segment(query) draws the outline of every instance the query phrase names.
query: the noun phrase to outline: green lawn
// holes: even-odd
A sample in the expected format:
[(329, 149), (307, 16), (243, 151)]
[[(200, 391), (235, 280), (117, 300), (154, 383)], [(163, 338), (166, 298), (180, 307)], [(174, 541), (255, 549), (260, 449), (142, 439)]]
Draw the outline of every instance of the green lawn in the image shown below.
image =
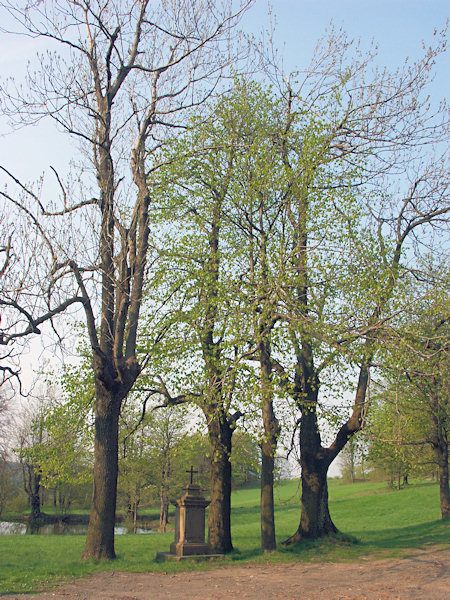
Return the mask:
[[(350, 560), (366, 554), (399, 555), (430, 544), (448, 545), (449, 524), (440, 520), (438, 485), (429, 483), (417, 483), (399, 491), (388, 490), (383, 483), (359, 483), (348, 486), (332, 479), (329, 489), (331, 514), (339, 530), (346, 534), (324, 542), (306, 542), (296, 547), (282, 548), (269, 556), (259, 554), (259, 490), (255, 488), (240, 490), (232, 495), (232, 523), (235, 552), (221, 561), (228, 562), (251, 560), (266, 561), (319, 560)], [(117, 560), (110, 563), (81, 562), (80, 558), (85, 536), (0, 536), (0, 593), (18, 593), (46, 588), (68, 578), (83, 576), (99, 570), (156, 571), (172, 571), (213, 567), (218, 563), (159, 563), (155, 561), (156, 552), (168, 550), (174, 533), (144, 535), (122, 535), (116, 537)], [(299, 496), (298, 480), (279, 484), (275, 490), (277, 535), (280, 542), (295, 531), (299, 518), (298, 500)]]

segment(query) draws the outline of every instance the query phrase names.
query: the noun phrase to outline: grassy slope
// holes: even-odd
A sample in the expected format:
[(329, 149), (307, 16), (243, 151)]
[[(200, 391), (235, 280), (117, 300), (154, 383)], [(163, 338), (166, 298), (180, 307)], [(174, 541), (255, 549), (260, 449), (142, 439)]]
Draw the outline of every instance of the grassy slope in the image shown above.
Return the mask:
[[(340, 538), (325, 542), (307, 542), (298, 547), (279, 550), (269, 556), (271, 561), (314, 560), (347, 560), (370, 553), (397, 554), (430, 544), (448, 544), (448, 524), (439, 520), (438, 489), (436, 484), (423, 483), (410, 486), (402, 491), (388, 491), (384, 483), (361, 483), (353, 485), (343, 485), (336, 481), (330, 481), (330, 508), (332, 516), (339, 530), (357, 538), (361, 542), (353, 545)], [(45, 588), (61, 580), (86, 575), (96, 570), (169, 571), (197, 568), (209, 568), (217, 563), (197, 565), (190, 563), (155, 563), (156, 551), (167, 550), (173, 538), (173, 533), (136, 536), (130, 535), (116, 536), (117, 560), (110, 564), (79, 561), (85, 536), (0, 536), (0, 593), (14, 593)], [(259, 489), (253, 488), (235, 492), (232, 497), (233, 511), (232, 517), (233, 537), (236, 552), (223, 561), (228, 562), (251, 559), (268, 561), (268, 556), (259, 556)], [(275, 491), (277, 509), (276, 518), (277, 533), (279, 542), (295, 531), (299, 519), (298, 496), (298, 481), (289, 481), (278, 486)]]

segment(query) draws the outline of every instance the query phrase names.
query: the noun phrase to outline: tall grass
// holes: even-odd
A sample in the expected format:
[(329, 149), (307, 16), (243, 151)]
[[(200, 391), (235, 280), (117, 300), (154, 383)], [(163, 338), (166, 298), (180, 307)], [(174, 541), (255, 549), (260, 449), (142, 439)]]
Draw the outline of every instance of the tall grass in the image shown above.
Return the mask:
[[(399, 491), (388, 490), (383, 483), (361, 483), (345, 485), (332, 479), (329, 488), (331, 514), (337, 527), (350, 537), (337, 536), (329, 540), (316, 542), (305, 542), (294, 547), (282, 548), (269, 555), (260, 555), (259, 548), (260, 523), (259, 518), (259, 489), (255, 487), (235, 491), (232, 496), (232, 529), (235, 552), (220, 561), (226, 563), (250, 560), (269, 561), (316, 560), (349, 560), (366, 555), (400, 555), (429, 544), (448, 545), (448, 524), (439, 520), (439, 493), (437, 484), (417, 483)], [(167, 551), (173, 538), (173, 533), (156, 533), (147, 535), (122, 535), (116, 537), (117, 560), (111, 563), (81, 562), (80, 558), (85, 536), (0, 536), (0, 593), (16, 593), (46, 589), (67, 578), (83, 576), (100, 570), (151, 571), (171, 571), (212, 568), (218, 563), (158, 563), (155, 559), (157, 551)], [(287, 481), (278, 485), (275, 490), (277, 539), (280, 543), (296, 530), (299, 519), (299, 481)]]

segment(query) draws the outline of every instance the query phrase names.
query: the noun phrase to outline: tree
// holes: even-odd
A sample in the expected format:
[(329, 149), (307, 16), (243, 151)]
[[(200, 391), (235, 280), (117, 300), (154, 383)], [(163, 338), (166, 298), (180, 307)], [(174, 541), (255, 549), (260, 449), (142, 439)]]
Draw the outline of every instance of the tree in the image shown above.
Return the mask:
[(370, 445), (368, 458), (372, 465), (381, 469), (389, 476), (389, 485), (393, 486), (396, 480), (397, 490), (401, 488), (402, 479), (418, 472), (419, 457), (412, 447), (407, 444), (411, 434), (411, 427), (401, 408), (398, 395), (392, 395), (386, 390), (380, 402), (375, 401), (370, 413), (367, 426), (367, 431), (370, 441)]
[(152, 479), (152, 468), (149, 444), (152, 423), (147, 414), (136, 422), (136, 411), (127, 406), (126, 410), (122, 409), (120, 431), (119, 436), (121, 449), (119, 463), (119, 478), (118, 485), (119, 491), (125, 492), (128, 516), (132, 522), (135, 531), (138, 515), (138, 509), (141, 502), (143, 491), (148, 488)]
[(444, 520), (449, 517), (450, 497), (448, 467), (449, 414), (448, 407), (449, 336), (448, 271), (443, 265), (439, 268), (426, 266), (414, 272), (414, 277), (404, 284), (414, 289), (415, 301), (410, 303), (409, 310), (390, 323), (383, 336), (385, 343), (385, 358), (383, 362), (384, 388), (379, 406), (372, 419), (371, 432), (371, 453), (376, 460), (398, 468), (398, 476), (434, 464), (439, 471), (441, 516)]
[[(0, 306), (2, 306), (2, 302), (1, 298), (6, 294), (10, 293), (9, 286), (11, 279), (11, 274), (15, 260), (12, 249), (12, 236), (9, 224), (4, 216), (0, 214), (0, 254), (1, 258), (0, 267)], [(14, 380), (18, 382), (20, 387), (19, 370), (17, 363), (17, 352), (10, 348), (4, 353), (2, 347), (2, 353), (0, 357), (0, 377), (1, 375), (0, 385), (3, 391), (0, 412), (5, 408), (4, 397), (5, 384), (11, 383)], [(4, 319), (2, 325), (2, 315), (0, 312), (0, 346), (6, 345), (4, 330)]]
[(0, 516), (5, 506), (9, 490), (9, 480), (8, 451), (8, 431), (11, 420), (11, 416), (9, 412), (8, 400), (0, 391)]
[(232, 481), (234, 487), (240, 487), (250, 482), (254, 482), (260, 477), (261, 465), (261, 461), (260, 450), (258, 446), (258, 440), (252, 435), (239, 429), (234, 434), (231, 459), (232, 465)]
[(67, 4), (1, 2), (1, 6), (17, 24), (21, 34), (43, 38), (62, 51), (41, 56), (37, 70), (29, 69), (24, 89), (11, 82), (9, 88), (2, 88), (2, 105), (13, 121), (28, 125), (46, 116), (77, 141), (86, 160), (65, 181), (62, 175), (55, 173), (60, 191), (58, 201), (45, 201), (37, 190), (20, 182), (5, 166), (2, 171), (16, 189), (0, 192), (9, 204), (8, 222), (23, 223), (24, 243), (22, 262), (25, 266), (18, 286), (12, 285), (1, 299), (8, 321), (1, 334), (4, 345), (38, 331), (41, 325), (73, 307), (84, 311), (91, 350), (95, 390), (95, 434), (93, 492), (88, 531), (83, 558), (114, 558), (114, 528), (118, 463), (118, 423), (121, 406), (143, 368), (137, 353), (139, 318), (148, 263), (151, 192), (148, 178), (157, 165), (155, 151), (169, 129), (176, 130), (188, 108), (201, 102), (217, 84), (221, 70), (232, 58), (226, 47), (236, 21), (252, 0), (239, 4), (233, 13), (230, 2), (217, 3), (189, 0), (180, 3), (83, 0)]
[[(190, 325), (199, 339), (205, 368), (209, 372), (202, 392), (194, 400), (202, 409), (209, 424), (212, 448), (217, 444), (218, 431), (223, 439), (222, 459), (213, 459), (210, 484), (217, 478), (216, 467), (226, 473), (220, 478), (227, 481), (226, 490), (216, 494), (229, 499), (231, 470), (228, 464), (235, 418), (244, 408), (254, 412), (255, 397), (261, 398), (264, 427), (260, 442), (263, 449), (261, 478), (262, 548), (271, 551), (275, 546), (273, 491), (273, 471), (279, 427), (273, 409), (273, 395), (271, 349), (271, 331), (275, 324), (272, 287), (274, 265), (273, 240), (267, 241), (272, 228), (276, 226), (279, 207), (278, 190), (274, 182), (279, 176), (280, 159), (272, 153), (270, 141), (278, 132), (277, 104), (269, 92), (259, 85), (237, 79), (230, 93), (212, 106), (210, 114), (194, 121), (192, 133), (172, 151), (166, 176), (176, 180), (180, 191), (178, 199), (168, 198), (163, 220), (171, 225), (175, 214), (182, 216), (185, 230), (178, 246), (174, 244), (173, 224), (170, 230), (170, 241), (161, 244), (166, 254), (170, 243), (174, 249), (172, 263), (184, 276), (187, 271), (192, 275), (192, 284), (179, 296), (182, 307), (179, 318)], [(224, 414), (218, 419), (223, 423), (212, 432), (211, 407), (224, 407)], [(216, 502), (212, 500), (210, 510), (210, 540), (214, 538), (211, 517), (216, 514), (228, 514), (229, 501), (217, 512), (215, 508)], [(240, 399), (238, 412), (232, 413), (229, 397), (233, 394)], [(170, 289), (180, 291), (180, 279), (172, 274)], [(260, 365), (260, 377), (255, 375), (250, 359), (256, 359)], [(219, 552), (231, 547), (230, 541), (217, 547)], [(188, 401), (188, 395), (180, 394), (177, 401)], [(204, 389), (210, 393), (214, 398), (205, 398)], [(192, 300), (192, 289), (199, 296)], [(229, 524), (219, 530), (228, 531)]]
[(34, 455), (34, 448), (45, 443), (46, 435), (43, 424), (43, 419), (44, 401), (40, 400), (31, 410), (26, 411), (22, 417), (22, 421), (17, 431), (17, 447), (15, 451), (18, 455), (21, 464), (24, 490), (27, 496), (31, 511), (30, 517), (32, 523), (37, 521), (41, 515), (41, 482), (42, 476), (40, 466)]
[(43, 433), (41, 441), (35, 443), (27, 449), (27, 456), (34, 464), (38, 465), (42, 484), (48, 489), (52, 488), (60, 492), (65, 488), (75, 485), (92, 482), (93, 445), (94, 445), (93, 433), (94, 413), (93, 415), (94, 384), (88, 358), (84, 357), (83, 361), (78, 366), (65, 366), (60, 373), (47, 373), (45, 400), (40, 406), (40, 428)]
[[(274, 291), (279, 270), (279, 247), (282, 238), (278, 218), (284, 190), (280, 176), (282, 165), (279, 154), (273, 151), (272, 140), (279, 134), (280, 106), (270, 89), (242, 80), (236, 82), (231, 101), (236, 118), (227, 125), (231, 131), (238, 131), (236, 143), (244, 151), (235, 162), (233, 177), (237, 183), (232, 189), (231, 208), (227, 217), (235, 227), (236, 250), (240, 247), (240, 262), (239, 289), (241, 318), (248, 320), (248, 325), (241, 324), (249, 346), (247, 357), (259, 362), (259, 377), (255, 384), (255, 395), (260, 398), (260, 407), (262, 418), (262, 432), (260, 437), (261, 459), (261, 551), (270, 551), (276, 548), (273, 488), (276, 451), (280, 428), (274, 409), (274, 388), (273, 375), (276, 370), (272, 355), (272, 339), (278, 318), (276, 297)], [(242, 121), (243, 125), (235, 126)]]
[[(333, 34), (318, 50), (304, 80), (294, 85), (294, 78), (281, 88), (286, 116), (277, 141), (284, 166), (282, 179), (288, 183), (282, 212), (285, 235), (285, 272), (279, 284), (279, 314), (285, 328), (285, 357), (278, 361), (283, 384), (288, 389), (300, 412), (299, 431), (302, 490), (300, 523), (296, 531), (285, 543), (299, 542), (303, 538), (316, 538), (337, 531), (328, 508), (327, 473), (330, 465), (353, 435), (363, 427), (368, 407), (367, 396), (371, 366), (376, 356), (383, 323), (405, 307), (400, 281), (421, 249), (415, 236), (426, 227), (441, 224), (449, 210), (445, 195), (445, 167), (439, 143), (445, 136), (444, 113), (430, 111), (424, 89), (436, 55), (442, 51), (446, 43), (440, 41), (427, 52), (423, 60), (396, 73), (377, 73), (369, 79), (370, 56), (355, 55), (347, 60), (348, 45), (344, 36)], [(335, 436), (328, 445), (320, 432), (320, 417), (327, 395), (335, 394), (341, 372), (346, 388), (349, 384), (345, 364), (355, 379), (355, 400), (349, 416), (339, 423)], [(390, 178), (401, 182), (398, 195), (387, 189)]]
[(359, 477), (365, 478), (365, 474), (364, 465), (366, 458), (367, 451), (366, 446), (366, 440), (356, 436), (352, 436), (340, 454), (340, 459), (341, 473), (343, 478), (352, 482), (353, 484)]
[(186, 461), (180, 451), (180, 443), (185, 434), (185, 417), (177, 407), (168, 407), (156, 414), (153, 421), (152, 441), (157, 469), (156, 483), (159, 489), (160, 513), (160, 530), (166, 531), (168, 523), (169, 513), (169, 502), (173, 498), (174, 488), (177, 484), (173, 476), (176, 470), (174, 462), (183, 464), (182, 456)]
[[(161, 180), (153, 195), (157, 198), (161, 223), (160, 255), (161, 285), (170, 301), (166, 303), (166, 310), (170, 316), (171, 337), (165, 337), (164, 359), (169, 366), (172, 381), (156, 378), (149, 382), (147, 391), (162, 395), (167, 406), (189, 403), (197, 405), (206, 420), (210, 445), (210, 471), (209, 542), (214, 552), (223, 553), (233, 550), (231, 538), (231, 465), (232, 437), (242, 411), (236, 409), (236, 391), (239, 387), (238, 367), (241, 338), (237, 325), (238, 307), (233, 293), (231, 260), (233, 250), (228, 241), (228, 234), (233, 234), (225, 217), (237, 147), (232, 143), (237, 134), (225, 126), (233, 117), (226, 99), (214, 106), (206, 117), (196, 119), (185, 136), (174, 144), (165, 158), (166, 166), (161, 173)], [(177, 372), (174, 377), (174, 360)]]

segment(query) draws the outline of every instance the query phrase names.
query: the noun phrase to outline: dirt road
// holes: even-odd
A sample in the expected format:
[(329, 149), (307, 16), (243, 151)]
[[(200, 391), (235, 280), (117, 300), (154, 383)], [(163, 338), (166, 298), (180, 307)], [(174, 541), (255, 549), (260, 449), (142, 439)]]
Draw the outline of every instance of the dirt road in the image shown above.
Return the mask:
[(272, 565), (252, 565), (223, 567), (204, 572), (192, 572), (172, 574), (108, 572), (96, 574), (86, 579), (73, 581), (51, 591), (38, 594), (10, 595), (5, 598), (17, 600), (204, 600), (264, 600), (268, 599), (293, 600), (450, 600), (450, 550), (431, 549), (417, 552), (407, 558), (375, 560), (367, 558), (351, 563), (295, 563)]

